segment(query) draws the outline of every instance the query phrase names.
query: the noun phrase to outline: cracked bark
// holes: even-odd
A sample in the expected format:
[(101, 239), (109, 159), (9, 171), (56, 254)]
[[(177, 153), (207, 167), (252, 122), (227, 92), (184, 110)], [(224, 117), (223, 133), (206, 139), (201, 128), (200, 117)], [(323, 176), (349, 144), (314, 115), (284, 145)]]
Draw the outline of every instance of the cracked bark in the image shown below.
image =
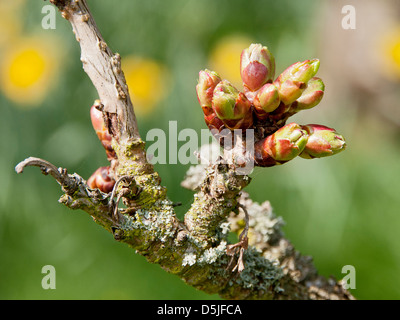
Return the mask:
[[(208, 293), (218, 293), (221, 297), (229, 299), (353, 299), (352, 295), (337, 281), (319, 276), (310, 258), (301, 256), (284, 236), (280, 228), (280, 220), (273, 215), (268, 203), (260, 205), (252, 202), (242, 190), (250, 183), (250, 177), (237, 174), (233, 166), (219, 162), (213, 163), (207, 167), (199, 166), (190, 172), (183, 185), (196, 191), (193, 203), (182, 222), (175, 215), (173, 203), (168, 199), (165, 188), (160, 183), (160, 178), (146, 158), (145, 145), (140, 137), (134, 112), (118, 54), (113, 54), (102, 37), (90, 12), (85, 0), (50, 0), (70, 23), (81, 48), (81, 59), (83, 67), (97, 90), (101, 103), (101, 108), (113, 141), (116, 158), (111, 160), (111, 167), (114, 178), (121, 181), (111, 195), (87, 187), (86, 181), (77, 174), (68, 174), (66, 169), (58, 168), (42, 159), (29, 158), (17, 165), (16, 170), (19, 174), (27, 166), (39, 166), (44, 174), (49, 174), (55, 178), (65, 193), (58, 201), (73, 209), (81, 209), (93, 217), (94, 221), (113, 234), (116, 240), (127, 244), (152, 263), (157, 263), (165, 270), (178, 276), (188, 284)], [(238, 212), (239, 205), (245, 206), (249, 214), (251, 239), (250, 244), (244, 255), (245, 270), (241, 273), (233, 272), (228, 268), (231, 258), (227, 253), (227, 233), (225, 227), (229, 221), (233, 231), (239, 231), (241, 218)], [(117, 218), (113, 215), (118, 202), (113, 199), (117, 194), (124, 201), (126, 208), (116, 208)], [(193, 180), (203, 182), (193, 184)]]

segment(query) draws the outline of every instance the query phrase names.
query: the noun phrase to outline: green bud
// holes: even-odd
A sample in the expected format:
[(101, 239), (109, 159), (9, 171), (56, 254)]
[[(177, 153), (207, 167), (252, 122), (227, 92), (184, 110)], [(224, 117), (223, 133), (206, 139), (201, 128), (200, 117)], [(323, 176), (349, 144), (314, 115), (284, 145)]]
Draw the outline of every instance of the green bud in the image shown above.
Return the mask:
[(255, 145), (255, 160), (258, 166), (269, 166), (277, 164), (282, 164), (293, 159), (303, 151), (307, 143), (308, 135), (306, 131), (299, 125), (295, 123), (291, 123), (284, 126), (271, 135), (262, 140), (258, 141)]
[(318, 104), (322, 100), (324, 93), (325, 86), (323, 82), (320, 78), (314, 77), (308, 82), (307, 88), (303, 92), (301, 96), (292, 104), (291, 109), (296, 112), (303, 110), (312, 108)]
[(309, 134), (309, 138), (307, 143), (303, 151), (300, 156), (307, 159), (318, 158), (324, 157), (336, 154), (345, 149), (346, 143), (343, 137), (337, 133), (334, 129), (320, 125), (310, 124), (301, 127)]
[(271, 153), (275, 160), (280, 161), (287, 161), (291, 160), (300, 154), (303, 150), (306, 145), (308, 137), (307, 132), (302, 129), (297, 123), (291, 123), (284, 126), (278, 130), (273, 134), (269, 136), (268, 147)]
[(206, 70), (199, 71), (199, 80), (196, 86), (196, 90), (199, 103), (202, 108), (212, 108), (212, 102), (213, 92), (216, 86), (221, 80), (221, 79), (217, 73), (213, 71)]
[(302, 95), (303, 91), (307, 88), (307, 84), (310, 79), (315, 76), (319, 68), (320, 63), (318, 59), (313, 59), (295, 63), (289, 67), (276, 79), (274, 83), (277, 87), (279, 92), (281, 101), (287, 105), (292, 103)]
[(265, 119), (268, 113), (272, 112), (277, 109), (280, 103), (279, 94), (277, 89), (275, 85), (267, 83), (258, 91), (253, 101), (253, 104), (255, 108), (255, 112), (257, 116), (261, 119)]
[(251, 91), (255, 91), (262, 87), (266, 82), (272, 82), (274, 77), (275, 71), (275, 60), (268, 48), (259, 44), (251, 44), (250, 47), (242, 51), (241, 57), (241, 61), (240, 65), (241, 75), (245, 88)]
[(252, 124), (252, 120), (251, 103), (242, 92), (239, 92), (228, 80), (222, 80), (214, 89), (212, 104), (213, 109), (219, 119), (221, 119), (227, 127), (232, 129), (241, 128), (249, 128)]

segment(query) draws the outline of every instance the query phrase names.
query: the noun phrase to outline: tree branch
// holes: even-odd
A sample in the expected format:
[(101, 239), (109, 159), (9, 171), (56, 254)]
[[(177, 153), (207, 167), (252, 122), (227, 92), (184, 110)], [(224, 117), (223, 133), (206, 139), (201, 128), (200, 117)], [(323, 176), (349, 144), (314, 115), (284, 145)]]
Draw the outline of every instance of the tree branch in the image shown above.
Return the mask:
[[(91, 215), (96, 222), (112, 233), (117, 241), (124, 242), (153, 263), (158, 263), (163, 269), (178, 276), (190, 285), (209, 293), (217, 293), (228, 299), (352, 299), (351, 295), (338, 282), (318, 276), (309, 258), (301, 256), (284, 237), (280, 229), (281, 221), (272, 214), (268, 206), (255, 204), (242, 191), (250, 181), (249, 176), (237, 174), (234, 166), (217, 161), (207, 167), (201, 166), (190, 170), (184, 185), (196, 188), (193, 204), (187, 213), (183, 222), (177, 219), (172, 202), (168, 199), (165, 188), (160, 185), (160, 178), (146, 158), (145, 146), (139, 135), (135, 116), (118, 54), (113, 54), (102, 38), (85, 0), (51, 0), (71, 24), (81, 48), (81, 59), (84, 68), (97, 90), (101, 103), (101, 109), (110, 134), (113, 138), (112, 146), (117, 156), (111, 160), (111, 167), (114, 177), (118, 182), (111, 193), (106, 194), (97, 189), (89, 189), (85, 180), (76, 174), (69, 175), (66, 171), (38, 158), (29, 158), (16, 166), (16, 172), (21, 173), (26, 166), (37, 166), (57, 180), (65, 193), (59, 201), (72, 209), (81, 209)], [(228, 253), (227, 232), (228, 218), (233, 230), (238, 232), (241, 218), (237, 215), (240, 205), (249, 215), (251, 240), (249, 249), (241, 251), (244, 267), (241, 273), (233, 272), (230, 265), (231, 257)], [(123, 199), (126, 209), (118, 208), (119, 199)], [(193, 185), (193, 180), (202, 182)]]

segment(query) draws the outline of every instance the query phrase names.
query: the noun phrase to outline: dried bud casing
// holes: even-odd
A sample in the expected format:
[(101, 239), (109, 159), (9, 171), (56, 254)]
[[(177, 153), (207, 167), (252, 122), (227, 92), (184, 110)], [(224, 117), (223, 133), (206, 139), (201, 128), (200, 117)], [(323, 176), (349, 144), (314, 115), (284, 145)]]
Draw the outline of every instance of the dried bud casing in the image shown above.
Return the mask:
[(303, 91), (307, 88), (307, 84), (310, 79), (315, 76), (319, 68), (320, 63), (318, 59), (311, 60), (307, 60), (302, 62), (298, 62), (290, 66), (282, 73), (279, 76), (274, 82), (278, 89), (281, 101), (285, 104), (288, 105), (292, 103), (302, 95)]
[(105, 193), (108, 193), (112, 191), (115, 184), (115, 180), (110, 176), (110, 168), (109, 166), (105, 166), (97, 169), (91, 176), (87, 181), (87, 185), (92, 189), (96, 189), (97, 188), (101, 191)]
[(268, 113), (272, 112), (277, 109), (280, 103), (279, 93), (275, 85), (267, 83), (258, 91), (253, 101), (253, 103), (255, 110), (254, 110), (257, 117), (262, 120), (266, 119)]
[(95, 131), (99, 139), (106, 151), (107, 156), (108, 160), (111, 160), (116, 158), (116, 156), (115, 152), (112, 147), (111, 142), (112, 144), (112, 138), (107, 129), (104, 123), (103, 117), (103, 113), (99, 110), (96, 108), (97, 104), (95, 104), (91, 107), (90, 111), (90, 115), (92, 124)]
[(275, 74), (275, 60), (268, 48), (259, 44), (251, 44), (250, 47), (242, 51), (240, 67), (242, 80), (245, 88), (250, 91), (255, 91), (259, 89), (268, 82), (272, 82)]
[(303, 151), (300, 156), (307, 159), (318, 158), (324, 157), (336, 154), (345, 149), (346, 143), (342, 135), (338, 134), (335, 129), (320, 125), (313, 124), (309, 124), (301, 127), (309, 134), (309, 138), (307, 143)]
[(253, 123), (251, 103), (242, 92), (239, 92), (228, 80), (222, 80), (215, 88), (212, 101), (212, 108), (220, 120), (230, 129), (245, 129), (250, 127)]
[(259, 141), (255, 145), (255, 161), (258, 166), (266, 167), (284, 163), (293, 159), (303, 151), (306, 145), (308, 138), (307, 132), (299, 125), (295, 123), (291, 123), (284, 126), (271, 135)]
[(224, 124), (221, 119), (219, 119), (213, 110), (210, 111), (210, 109), (203, 108), (204, 116), (204, 117), (206, 124), (210, 130), (216, 130), (220, 131), (223, 126), (224, 128)]

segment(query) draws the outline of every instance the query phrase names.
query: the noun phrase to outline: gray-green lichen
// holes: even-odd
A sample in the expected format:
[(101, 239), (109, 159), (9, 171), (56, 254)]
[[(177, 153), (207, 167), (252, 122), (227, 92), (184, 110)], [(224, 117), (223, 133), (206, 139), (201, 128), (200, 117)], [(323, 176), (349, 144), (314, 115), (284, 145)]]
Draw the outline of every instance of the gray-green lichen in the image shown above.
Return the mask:
[(230, 222), (228, 221), (226, 222), (224, 222), (220, 224), (221, 233), (224, 235), (227, 235), (230, 231)]
[(176, 230), (176, 223), (175, 214), (172, 206), (172, 202), (168, 200), (157, 200), (154, 205), (154, 209), (137, 209), (134, 215), (130, 216), (125, 215), (120, 227), (123, 230), (130, 231), (135, 229), (139, 229), (146, 232), (143, 232), (153, 240), (157, 239), (162, 242), (166, 242), (168, 238), (174, 237)]
[(193, 266), (196, 262), (196, 258), (197, 258), (196, 254), (192, 253), (188, 253), (186, 254), (185, 254), (182, 261), (182, 265), (183, 267), (188, 265), (189, 266)]
[(217, 261), (222, 255), (226, 254), (226, 248), (227, 242), (225, 241), (221, 241), (219, 245), (217, 247), (206, 249), (203, 253), (198, 259), (198, 263), (203, 264), (211, 264)]
[[(230, 279), (221, 293), (221, 296), (228, 299), (271, 299), (275, 292), (280, 292), (279, 281), (284, 275), (281, 269), (264, 258), (260, 254), (255, 248), (250, 247), (245, 252), (244, 257), (245, 269), (239, 274), (231, 274)], [(210, 276), (210, 281), (218, 281), (222, 277), (227, 277), (227, 274), (223, 272), (221, 268), (217, 268), (215, 273)]]

